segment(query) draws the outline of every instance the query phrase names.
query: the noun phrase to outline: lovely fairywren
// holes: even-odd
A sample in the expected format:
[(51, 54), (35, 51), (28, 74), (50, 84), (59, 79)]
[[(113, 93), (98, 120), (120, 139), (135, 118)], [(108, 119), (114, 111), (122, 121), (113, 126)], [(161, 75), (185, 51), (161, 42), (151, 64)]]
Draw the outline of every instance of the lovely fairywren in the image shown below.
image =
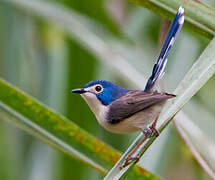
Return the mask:
[(152, 74), (148, 80), (144, 90), (131, 90), (123, 88), (111, 82), (103, 80), (98, 80), (92, 81), (86, 84), (83, 88), (77, 89), (72, 90), (73, 93), (79, 93), (84, 99), (87, 103), (90, 108), (95, 115), (100, 125), (110, 132), (123, 134), (130, 133), (137, 131), (141, 131), (144, 133), (150, 132), (149, 126), (159, 115), (166, 100), (170, 99), (175, 97), (175, 95), (164, 92), (159, 92), (155, 90), (155, 84), (160, 80), (164, 73), (164, 69), (166, 65), (169, 52), (172, 47), (177, 36), (182, 27), (184, 20), (184, 9), (181, 7), (179, 7), (171, 26), (167, 37), (163, 45), (159, 56), (157, 61), (153, 67)]

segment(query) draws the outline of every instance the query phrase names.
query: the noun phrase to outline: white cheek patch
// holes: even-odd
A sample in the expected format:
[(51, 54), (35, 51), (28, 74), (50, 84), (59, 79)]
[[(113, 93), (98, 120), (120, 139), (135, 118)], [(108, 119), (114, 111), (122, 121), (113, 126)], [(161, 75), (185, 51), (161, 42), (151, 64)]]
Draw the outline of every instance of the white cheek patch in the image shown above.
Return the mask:
[(85, 93), (80, 95), (85, 99), (97, 99), (96, 95), (92, 93), (88, 92)]
[[(87, 96), (94, 95), (92, 92), (95, 92), (95, 87), (93, 86), (91, 87), (85, 88), (86, 91), (89, 91), (83, 94)], [(89, 93), (90, 92), (92, 93)]]
[(87, 93), (81, 94), (81, 95), (87, 103), (90, 108), (94, 113), (96, 115), (98, 115), (100, 109), (102, 105), (101, 103), (97, 98), (95, 94), (89, 92), (85, 92)]
[(83, 94), (81, 94), (81, 95), (88, 105), (92, 111), (95, 115), (99, 123), (104, 127), (106, 123), (105, 118), (106, 113), (107, 109), (107, 107), (102, 104), (97, 98), (95, 94), (87, 92)]
[(95, 94), (89, 92), (85, 92), (87, 93), (81, 94), (81, 95), (91, 109), (95, 114), (95, 109), (99, 109), (97, 108), (99, 107), (101, 103), (100, 102), (97, 98)]

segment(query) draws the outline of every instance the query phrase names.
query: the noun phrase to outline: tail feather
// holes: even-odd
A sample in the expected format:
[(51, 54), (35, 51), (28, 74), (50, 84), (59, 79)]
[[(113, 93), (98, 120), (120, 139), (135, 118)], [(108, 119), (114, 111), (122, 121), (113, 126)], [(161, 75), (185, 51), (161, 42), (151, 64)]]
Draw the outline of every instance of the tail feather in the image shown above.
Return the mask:
[(157, 81), (158, 80), (162, 77), (164, 73), (164, 69), (166, 65), (167, 61), (167, 57), (169, 53), (169, 52), (173, 45), (177, 36), (181, 29), (184, 21), (184, 9), (180, 6), (171, 25), (168, 35), (163, 45), (159, 56), (158, 59), (153, 68), (152, 74), (150, 78), (149, 78), (144, 91), (150, 91), (154, 86)]

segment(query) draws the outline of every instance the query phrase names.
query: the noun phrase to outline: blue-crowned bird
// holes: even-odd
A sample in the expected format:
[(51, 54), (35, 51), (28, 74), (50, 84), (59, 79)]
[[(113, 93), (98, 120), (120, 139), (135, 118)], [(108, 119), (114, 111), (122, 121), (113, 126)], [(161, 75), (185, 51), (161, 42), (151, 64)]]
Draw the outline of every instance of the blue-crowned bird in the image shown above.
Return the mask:
[(89, 106), (95, 115), (100, 125), (110, 132), (123, 134), (130, 133), (136, 131), (142, 131), (146, 136), (157, 131), (153, 126), (149, 126), (152, 122), (156, 120), (160, 113), (165, 102), (169, 99), (175, 97), (175, 95), (164, 92), (160, 92), (156, 91), (155, 87), (156, 83), (160, 80), (164, 73), (164, 69), (166, 65), (167, 61), (167, 57), (172, 46), (183, 24), (184, 20), (184, 9), (180, 6), (171, 25), (169, 32), (165, 41), (163, 45), (159, 56), (157, 61), (153, 67), (152, 74), (148, 80), (144, 90), (129, 90), (121, 87), (111, 82), (103, 80), (98, 80), (92, 81), (86, 84), (83, 88), (77, 89), (72, 90), (73, 93), (78, 93), (82, 96)]

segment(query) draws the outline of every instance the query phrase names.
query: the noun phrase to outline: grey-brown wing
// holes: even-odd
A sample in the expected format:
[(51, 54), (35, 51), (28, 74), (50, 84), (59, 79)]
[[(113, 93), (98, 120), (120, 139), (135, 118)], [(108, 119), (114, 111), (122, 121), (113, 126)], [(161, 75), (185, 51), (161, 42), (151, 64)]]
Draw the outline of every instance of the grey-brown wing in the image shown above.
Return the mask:
[(132, 91), (123, 96), (118, 99), (114, 101), (109, 105), (109, 109), (107, 113), (106, 117), (109, 123), (114, 124), (118, 123), (122, 120), (131, 116), (136, 113), (153, 105), (160, 102), (167, 100), (167, 99), (175, 97), (175, 95), (165, 93), (151, 92), (146, 92), (138, 90), (136, 91)]

